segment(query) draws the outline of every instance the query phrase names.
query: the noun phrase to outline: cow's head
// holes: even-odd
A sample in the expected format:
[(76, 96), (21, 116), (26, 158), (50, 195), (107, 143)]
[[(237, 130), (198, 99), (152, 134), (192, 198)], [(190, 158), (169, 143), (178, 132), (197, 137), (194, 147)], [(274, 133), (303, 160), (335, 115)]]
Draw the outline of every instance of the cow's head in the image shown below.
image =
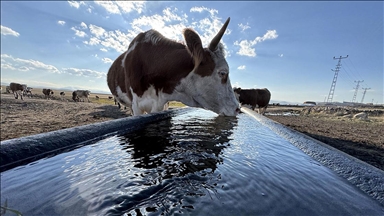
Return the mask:
[(185, 29), (183, 33), (188, 50), (194, 61), (194, 67), (193, 72), (189, 74), (186, 82), (187, 90), (192, 99), (192, 103), (190, 106), (200, 107), (208, 109), (221, 115), (234, 116), (239, 113), (239, 104), (234, 95), (229, 78), (229, 68), (225, 57), (224, 48), (220, 41), (228, 25), (230, 19), (229, 17), (218, 33), (212, 40), (207, 48), (203, 48), (201, 40), (199, 36), (196, 32), (189, 28)]

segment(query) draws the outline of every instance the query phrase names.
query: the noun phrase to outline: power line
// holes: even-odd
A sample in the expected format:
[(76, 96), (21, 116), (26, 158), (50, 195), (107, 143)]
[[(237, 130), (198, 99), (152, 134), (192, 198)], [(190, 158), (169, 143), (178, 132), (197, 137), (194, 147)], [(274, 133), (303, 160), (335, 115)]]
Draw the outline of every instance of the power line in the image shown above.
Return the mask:
[[(355, 79), (361, 80), (362, 78), (361, 74), (358, 71), (356, 67), (353, 63), (351, 59), (349, 59), (344, 63), (346, 63), (345, 65), (347, 69), (349, 69), (352, 74), (353, 75), (356, 77)], [(350, 69), (352, 68), (349, 68), (349, 64), (351, 64), (353, 70)]]
[[(362, 96), (361, 103), (363, 103), (364, 99), (367, 90), (369, 90), (370, 88), (361, 88), (364, 89), (363, 96)], [(373, 100), (372, 100), (373, 101)], [(372, 102), (373, 103), (373, 102)]]
[(340, 70), (341, 66), (341, 59), (347, 58), (348, 56), (348, 55), (345, 57), (339, 56), (341, 57), (337, 58), (333, 57), (334, 60), (339, 59), (338, 64), (336, 66), (335, 70), (330, 69), (335, 72), (335, 73), (331, 86), (328, 96), (327, 101), (328, 103), (332, 102), (335, 89), (337, 79), (339, 70)]
[(357, 82), (356, 89), (355, 87), (355, 92), (351, 102), (355, 102), (355, 101), (359, 87), (360, 82), (364, 82), (364, 80), (360, 81), (354, 81)]

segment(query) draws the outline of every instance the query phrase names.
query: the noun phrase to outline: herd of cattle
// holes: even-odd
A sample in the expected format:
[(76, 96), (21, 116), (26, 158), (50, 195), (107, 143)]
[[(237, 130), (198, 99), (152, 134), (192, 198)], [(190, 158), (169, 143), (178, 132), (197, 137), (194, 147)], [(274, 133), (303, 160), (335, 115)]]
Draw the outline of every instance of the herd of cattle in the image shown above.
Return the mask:
[(229, 67), (225, 58), (224, 47), (220, 41), (225, 32), (230, 20), (229, 17), (222, 27), (206, 48), (203, 48), (200, 37), (193, 29), (187, 28), (182, 32), (186, 43), (181, 43), (167, 38), (155, 30), (150, 30), (138, 34), (130, 43), (127, 50), (114, 61), (109, 69), (107, 76), (107, 84), (119, 107), (121, 104), (131, 109), (133, 115), (139, 115), (168, 109), (168, 101), (178, 101), (188, 106), (193, 107), (205, 108), (221, 115), (234, 116), (240, 112), (240, 105), (249, 104), (253, 108), (258, 107), (260, 114), (264, 112), (268, 105), (271, 95), (267, 89), (248, 89), (232, 88), (229, 77)]
[[(121, 104), (130, 109), (132, 115), (138, 115), (160, 111), (168, 109), (169, 101), (178, 101), (188, 106), (208, 109), (220, 115), (235, 116), (240, 112), (240, 105), (250, 105), (252, 109), (259, 108), (259, 113), (264, 113), (272, 96), (268, 89), (250, 89), (232, 88), (229, 76), (229, 67), (225, 57), (224, 45), (220, 42), (230, 21), (229, 17), (222, 27), (206, 48), (203, 47), (200, 37), (193, 29), (187, 28), (182, 32), (186, 43), (181, 43), (167, 38), (155, 30), (150, 30), (138, 34), (131, 42), (127, 50), (114, 61), (109, 69), (107, 76), (107, 83), (117, 105), (121, 108)], [(9, 88), (15, 95), (16, 99), (31, 90), (26, 85), (11, 83)], [(89, 100), (90, 90), (76, 90), (71, 94), (74, 101)], [(55, 93), (50, 89), (42, 89), (47, 99)], [(59, 96), (64, 97), (64, 91)]]
[[(32, 89), (34, 88), (29, 87), (28, 88), (26, 84), (21, 84), (13, 82), (11, 82), (9, 86), (6, 86), (6, 93), (13, 93), (16, 100), (20, 96), (21, 100), (23, 100), (23, 96), (32, 96)], [(83, 101), (84, 103), (86, 98), (88, 102), (90, 102), (89, 98), (90, 92), (89, 90), (76, 90), (72, 92), (72, 100), (76, 102)], [(52, 89), (45, 89), (45, 88), (41, 90), (43, 94), (46, 99), (51, 99), (52, 95), (54, 95), (54, 93)], [(60, 92), (60, 96), (63, 101), (65, 97), (65, 92)]]

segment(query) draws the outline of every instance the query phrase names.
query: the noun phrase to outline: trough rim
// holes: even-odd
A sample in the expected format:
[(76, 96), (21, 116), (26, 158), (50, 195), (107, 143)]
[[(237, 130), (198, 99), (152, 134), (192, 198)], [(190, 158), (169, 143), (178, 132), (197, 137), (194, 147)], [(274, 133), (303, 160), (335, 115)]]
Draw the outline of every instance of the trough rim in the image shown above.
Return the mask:
[[(305, 134), (290, 128), (284, 125), (266, 117), (246, 107), (241, 107), (241, 111), (252, 117), (271, 130), (314, 159), (318, 162), (349, 182), (377, 201), (384, 207), (384, 171), (365, 162), (333, 147), (325, 143), (315, 139)], [(367, 182), (363, 180), (367, 179), (363, 176), (369, 176), (369, 181)]]

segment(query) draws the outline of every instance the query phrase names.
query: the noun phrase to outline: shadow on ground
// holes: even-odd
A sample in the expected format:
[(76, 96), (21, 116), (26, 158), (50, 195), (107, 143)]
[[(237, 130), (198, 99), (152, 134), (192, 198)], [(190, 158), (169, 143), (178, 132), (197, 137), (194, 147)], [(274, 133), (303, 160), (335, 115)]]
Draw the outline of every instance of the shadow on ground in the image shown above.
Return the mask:
[(94, 118), (103, 118), (101, 117), (117, 119), (121, 118), (128, 117), (130, 116), (130, 112), (128, 110), (120, 109), (115, 105), (104, 105), (106, 106), (97, 107), (96, 109), (101, 111), (97, 111), (89, 113), (90, 116)]

